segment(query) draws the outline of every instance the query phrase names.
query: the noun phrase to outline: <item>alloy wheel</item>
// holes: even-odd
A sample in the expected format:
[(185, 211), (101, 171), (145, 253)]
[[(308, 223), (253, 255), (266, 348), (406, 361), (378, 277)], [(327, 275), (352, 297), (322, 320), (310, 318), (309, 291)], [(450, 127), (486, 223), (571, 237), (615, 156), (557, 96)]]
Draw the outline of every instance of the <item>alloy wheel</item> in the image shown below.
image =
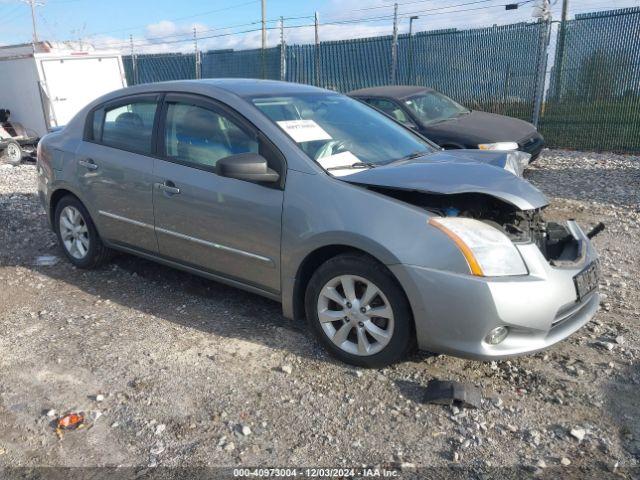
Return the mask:
[(59, 225), (60, 233), (64, 247), (71, 256), (79, 260), (84, 258), (88, 252), (90, 244), (88, 227), (82, 215), (78, 209), (72, 206), (67, 206), (60, 212)]
[(320, 292), (317, 303), (317, 313), (320, 324), (327, 337), (338, 347), (342, 350), (353, 355), (366, 356), (374, 355), (385, 348), (393, 336), (394, 324), (394, 314), (390, 302), (380, 288), (365, 278), (353, 275), (342, 275), (332, 279), (326, 283)]

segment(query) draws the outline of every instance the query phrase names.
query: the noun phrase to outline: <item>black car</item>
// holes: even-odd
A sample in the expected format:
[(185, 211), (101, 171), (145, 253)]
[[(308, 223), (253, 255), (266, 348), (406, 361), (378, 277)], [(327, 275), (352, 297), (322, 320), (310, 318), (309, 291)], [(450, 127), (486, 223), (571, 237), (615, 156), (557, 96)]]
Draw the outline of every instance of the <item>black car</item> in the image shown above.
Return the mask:
[(521, 120), (495, 114), (467, 109), (445, 95), (429, 88), (417, 86), (385, 86), (352, 91), (348, 95), (364, 102), (382, 111), (401, 123), (417, 131), (445, 149), (519, 150), (529, 153), (532, 161), (538, 157), (544, 145), (543, 138), (532, 124)]

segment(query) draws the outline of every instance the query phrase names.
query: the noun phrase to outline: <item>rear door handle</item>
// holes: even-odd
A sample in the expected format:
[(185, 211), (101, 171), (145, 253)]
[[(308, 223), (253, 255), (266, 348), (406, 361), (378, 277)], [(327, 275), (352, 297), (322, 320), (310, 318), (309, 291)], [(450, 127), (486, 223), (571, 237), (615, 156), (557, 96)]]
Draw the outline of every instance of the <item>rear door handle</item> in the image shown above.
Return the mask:
[(166, 181), (163, 183), (157, 183), (156, 185), (158, 189), (166, 193), (171, 195), (175, 195), (180, 194), (180, 189), (176, 187), (174, 183), (170, 181)]
[(94, 163), (94, 161), (90, 159), (86, 160), (79, 160), (78, 163), (79, 165), (84, 167), (88, 169), (89, 170), (94, 170), (98, 169), (98, 165)]

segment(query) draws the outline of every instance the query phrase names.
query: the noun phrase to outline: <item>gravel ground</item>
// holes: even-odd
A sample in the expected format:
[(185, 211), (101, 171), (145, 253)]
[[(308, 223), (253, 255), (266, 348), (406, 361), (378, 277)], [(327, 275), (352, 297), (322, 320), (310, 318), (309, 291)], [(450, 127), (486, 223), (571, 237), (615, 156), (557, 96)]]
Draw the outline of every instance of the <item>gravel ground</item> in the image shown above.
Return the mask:
[[(127, 255), (118, 256), (110, 266), (98, 271), (79, 271), (64, 260), (36, 197), (35, 166), (0, 167), (0, 467), (72, 466), (191, 467), (238, 466), (398, 466), (409, 477), (416, 468), (457, 466), (477, 472), (507, 472), (500, 467), (519, 467), (534, 476), (564, 469), (563, 475), (632, 477), (640, 473), (639, 317), (640, 257), (640, 157), (549, 150), (525, 175), (551, 197), (550, 218), (575, 218), (587, 229), (603, 220), (608, 229), (594, 240), (602, 258), (604, 306), (592, 322), (569, 339), (540, 354), (503, 362), (482, 363), (423, 353), (389, 369), (360, 371), (330, 359), (307, 334), (304, 326), (282, 318), (278, 303)], [(477, 411), (421, 403), (424, 386), (433, 378), (467, 381), (481, 388), (486, 399)], [(51, 421), (67, 411), (85, 411), (91, 426), (57, 438)], [(36, 266), (37, 256), (54, 255), (61, 259), (55, 266)]]

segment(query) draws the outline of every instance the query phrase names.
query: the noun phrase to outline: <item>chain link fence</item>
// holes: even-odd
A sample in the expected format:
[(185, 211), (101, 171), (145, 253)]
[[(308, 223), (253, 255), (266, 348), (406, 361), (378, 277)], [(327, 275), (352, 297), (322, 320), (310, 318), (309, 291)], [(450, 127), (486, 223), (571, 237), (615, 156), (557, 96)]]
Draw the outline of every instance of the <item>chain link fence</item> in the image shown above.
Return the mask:
[(577, 15), (575, 20), (568, 21), (560, 29), (555, 55), (555, 66), (551, 74), (551, 83), (542, 114), (540, 127), (549, 145), (585, 150), (602, 150), (626, 152), (640, 152), (640, 7), (606, 12)]
[[(451, 29), (398, 36), (396, 62), (393, 66), (393, 36), (385, 36), (302, 45), (286, 45), (267, 49), (210, 51), (201, 53), (201, 77), (206, 78), (263, 78), (310, 84), (343, 92), (359, 88), (392, 84), (411, 84), (429, 86), (446, 94), (470, 108), (508, 115), (529, 121), (539, 120), (539, 127), (550, 147), (627, 152), (640, 152), (640, 11), (640, 7), (579, 15), (558, 25), (553, 68), (546, 73), (550, 24), (546, 22), (525, 23), (466, 30)], [(150, 54), (124, 57), (124, 63), (129, 84), (196, 78), (196, 54)]]

